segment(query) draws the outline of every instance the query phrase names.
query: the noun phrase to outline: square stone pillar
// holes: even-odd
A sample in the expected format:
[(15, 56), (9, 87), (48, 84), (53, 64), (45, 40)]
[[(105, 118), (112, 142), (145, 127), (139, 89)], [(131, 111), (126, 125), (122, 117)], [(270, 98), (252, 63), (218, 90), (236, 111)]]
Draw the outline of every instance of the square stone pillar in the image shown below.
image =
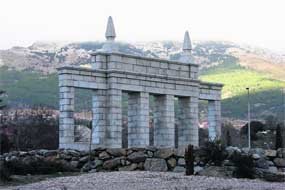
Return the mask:
[(174, 147), (175, 145), (175, 121), (174, 100), (174, 96), (172, 95), (158, 95), (160, 96), (155, 96), (155, 100), (154, 121), (154, 146), (163, 147)]
[(122, 91), (118, 89), (108, 89), (107, 92), (107, 110), (106, 133), (105, 132), (106, 141), (105, 145), (110, 148), (121, 148), (122, 146)]
[(64, 148), (68, 146), (67, 144), (70, 144), (74, 143), (74, 87), (71, 87), (61, 86), (59, 90), (60, 94), (60, 102), (59, 100), (60, 105), (59, 124), (60, 128), (59, 129), (59, 148)]
[(208, 120), (209, 138), (211, 140), (213, 140), (217, 138), (220, 138), (221, 132), (221, 102), (218, 100), (214, 101), (212, 100), (208, 102)]
[(128, 96), (128, 147), (145, 147), (149, 145), (149, 94), (147, 93), (142, 92), (138, 93), (129, 93)]
[(178, 133), (178, 147), (181, 148), (185, 147), (190, 144), (197, 146), (199, 145), (199, 136), (198, 115), (198, 98), (194, 97), (180, 97), (178, 98), (179, 112)]
[(92, 111), (93, 115), (92, 120), (92, 144), (95, 144), (99, 146), (105, 146), (105, 131), (107, 123), (106, 124), (107, 115), (106, 117), (107, 104), (106, 99), (107, 101), (107, 91), (105, 90), (94, 90), (94, 92), (92, 98)]

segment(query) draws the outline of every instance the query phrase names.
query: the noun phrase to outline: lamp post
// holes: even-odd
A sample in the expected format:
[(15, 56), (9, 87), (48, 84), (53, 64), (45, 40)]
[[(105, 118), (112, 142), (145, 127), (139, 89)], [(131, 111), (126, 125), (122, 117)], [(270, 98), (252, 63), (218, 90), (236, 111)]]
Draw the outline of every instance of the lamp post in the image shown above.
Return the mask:
[(283, 112), (283, 127), (285, 127), (285, 86), (282, 90), (282, 107), (283, 109), (282, 108)]
[(246, 88), (248, 97), (247, 99), (248, 101), (248, 147), (250, 150), (251, 146), (251, 129), (250, 124), (251, 120), (250, 115), (250, 93), (249, 88)]

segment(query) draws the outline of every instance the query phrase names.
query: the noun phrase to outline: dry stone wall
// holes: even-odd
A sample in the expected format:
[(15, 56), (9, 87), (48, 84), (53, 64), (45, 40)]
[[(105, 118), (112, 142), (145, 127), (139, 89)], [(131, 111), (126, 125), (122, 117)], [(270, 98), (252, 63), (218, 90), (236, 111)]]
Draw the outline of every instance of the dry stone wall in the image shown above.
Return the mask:
[[(114, 171), (132, 171), (136, 170), (155, 171), (162, 171), (185, 172), (184, 149), (165, 148), (161, 149), (153, 147), (146, 148), (130, 148), (126, 149), (120, 148), (98, 148), (91, 151), (90, 163), (89, 160), (89, 152), (70, 149), (50, 150), (35, 150), (27, 152), (11, 152), (0, 155), (0, 163), (3, 164), (5, 159), (6, 165), (12, 174), (19, 174), (23, 175), (30, 174), (37, 174), (61, 172), (91, 172)], [(256, 149), (240, 149), (233, 147), (228, 147), (225, 151), (226, 157), (221, 166), (213, 166), (213, 162), (206, 162), (208, 157), (203, 149), (194, 149), (195, 165), (194, 171), (196, 175), (204, 175), (218, 177), (232, 177), (236, 167), (232, 161), (233, 152), (239, 152), (243, 154), (251, 155), (255, 165), (254, 164), (255, 177), (273, 181), (281, 181), (285, 182), (285, 149), (272, 150)]]

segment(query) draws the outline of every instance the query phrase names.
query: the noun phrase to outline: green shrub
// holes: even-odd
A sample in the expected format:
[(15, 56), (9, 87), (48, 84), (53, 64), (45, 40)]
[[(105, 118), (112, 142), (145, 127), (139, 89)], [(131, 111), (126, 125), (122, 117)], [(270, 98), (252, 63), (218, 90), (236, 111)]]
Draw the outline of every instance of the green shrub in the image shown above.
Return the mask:
[(235, 152), (232, 157), (232, 160), (236, 167), (236, 168), (233, 174), (234, 174), (235, 177), (240, 178), (245, 178), (254, 179), (254, 162), (252, 156), (243, 154), (236, 152)]
[(188, 145), (188, 148), (185, 149), (185, 155), (186, 171), (186, 175), (193, 175), (194, 173), (194, 149), (193, 145)]
[(214, 163), (214, 165), (219, 166), (221, 166), (223, 161), (227, 156), (225, 149), (225, 147), (221, 142), (220, 140), (216, 140), (212, 141), (209, 141), (205, 143), (205, 144), (202, 148), (202, 150), (206, 152), (206, 156), (205, 161), (208, 163)]

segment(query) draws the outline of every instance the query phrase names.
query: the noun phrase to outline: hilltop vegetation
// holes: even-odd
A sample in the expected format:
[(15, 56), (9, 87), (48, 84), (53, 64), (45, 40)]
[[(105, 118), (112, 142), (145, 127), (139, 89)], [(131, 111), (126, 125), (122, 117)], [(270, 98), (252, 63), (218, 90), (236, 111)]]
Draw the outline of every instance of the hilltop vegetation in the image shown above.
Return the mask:
[(56, 74), (44, 75), (40, 73), (31, 71), (18, 71), (9, 69), (6, 67), (0, 67), (0, 89), (5, 89), (6, 93), (7, 91), (8, 98), (4, 99), (9, 107), (30, 106), (30, 107), (37, 106), (47, 106), (53, 108), (58, 108), (58, 80)]
[(273, 113), (279, 114), (281, 119), (282, 107), (282, 94), (281, 89), (285, 87), (285, 82), (273, 79), (268, 78), (266, 74), (259, 73), (255, 71), (244, 68), (236, 64), (231, 63), (226, 65), (222, 64), (218, 66), (207, 69), (201, 72), (201, 79), (205, 81), (215, 82), (219, 82), (224, 84), (222, 95), (223, 116), (226, 117), (239, 117), (237, 118), (245, 117), (247, 113), (247, 92), (246, 87), (250, 87), (250, 96), (252, 107), (253, 118), (256, 118)]

